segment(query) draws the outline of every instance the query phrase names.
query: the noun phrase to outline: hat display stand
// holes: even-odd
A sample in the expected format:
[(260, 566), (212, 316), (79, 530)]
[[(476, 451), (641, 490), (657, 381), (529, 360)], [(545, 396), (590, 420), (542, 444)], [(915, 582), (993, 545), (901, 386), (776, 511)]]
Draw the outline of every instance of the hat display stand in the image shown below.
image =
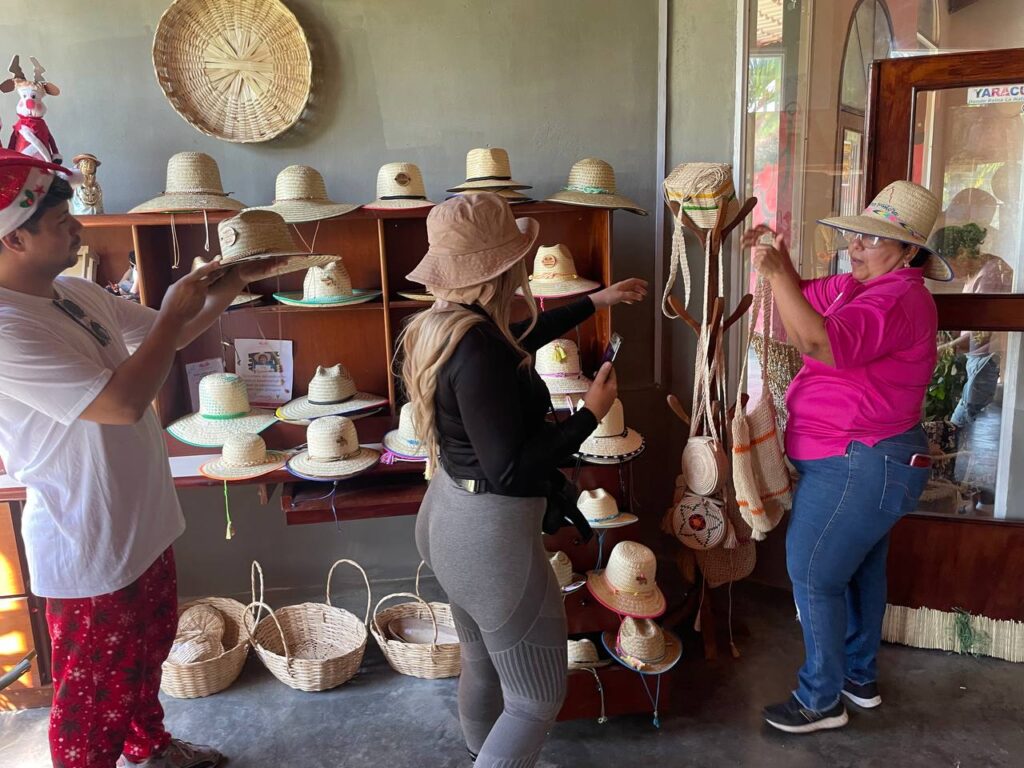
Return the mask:
[[(724, 295), (724, 280), (721, 256), (727, 237), (750, 214), (757, 202), (756, 198), (748, 198), (740, 204), (719, 204), (715, 212), (705, 212), (704, 227), (694, 221), (677, 200), (670, 199), (666, 192), (666, 202), (674, 218), (673, 259), (680, 258), (686, 297), (689, 291), (684, 239), (689, 232), (700, 244), (705, 263), (705, 289), (702, 318), (696, 319), (685, 304), (667, 290), (664, 299), (665, 314), (672, 319), (678, 319), (693, 331), (698, 340), (698, 352), (695, 364), (694, 404), (689, 413), (675, 394), (667, 395), (668, 408), (686, 427), (692, 440), (709, 438), (720, 446), (726, 457), (731, 456), (730, 434), (727, 427), (729, 407), (726, 392), (726, 332), (748, 312), (753, 301), (752, 294), (746, 294), (732, 311), (727, 311)], [(726, 460), (721, 468), (720, 487), (712, 494), (724, 507), (731, 535), (718, 548), (697, 553), (697, 561), (700, 566), (699, 589), (694, 589), (687, 603), (663, 617), (666, 626), (680, 625), (696, 614), (693, 625), (702, 633), (705, 659), (712, 660), (719, 656), (714, 593), (707, 588), (734, 581), (732, 575), (746, 576), (739, 567), (723, 580), (720, 572), (712, 579), (710, 572), (719, 559), (726, 558), (729, 564), (752, 559), (754, 545), (749, 539), (749, 531), (740, 520), (732, 483), (730, 462)], [(730, 618), (730, 645), (733, 655), (739, 654), (731, 640), (732, 630)], [(677, 560), (681, 570), (689, 557)]]

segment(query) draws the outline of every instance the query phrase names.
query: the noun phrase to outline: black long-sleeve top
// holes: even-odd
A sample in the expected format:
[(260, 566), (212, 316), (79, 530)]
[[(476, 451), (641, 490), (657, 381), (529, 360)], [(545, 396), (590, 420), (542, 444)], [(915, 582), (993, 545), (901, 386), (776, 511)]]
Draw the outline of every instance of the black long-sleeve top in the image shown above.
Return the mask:
[[(597, 419), (586, 407), (556, 424), (545, 419), (551, 405), (548, 389), (532, 367), (521, 367), (521, 357), (504, 337), (495, 323), (478, 305), (471, 308), (486, 318), (466, 332), (439, 373), (435, 398), (436, 420), (442, 465), (452, 478), (486, 480), (488, 492), (509, 496), (532, 497), (547, 495), (549, 472), (578, 449), (583, 441), (596, 429)], [(541, 313), (533, 330), (519, 343), (531, 354), (590, 317), (596, 311), (591, 300), (585, 296), (578, 301)], [(514, 337), (526, 330), (526, 321), (510, 326)]]

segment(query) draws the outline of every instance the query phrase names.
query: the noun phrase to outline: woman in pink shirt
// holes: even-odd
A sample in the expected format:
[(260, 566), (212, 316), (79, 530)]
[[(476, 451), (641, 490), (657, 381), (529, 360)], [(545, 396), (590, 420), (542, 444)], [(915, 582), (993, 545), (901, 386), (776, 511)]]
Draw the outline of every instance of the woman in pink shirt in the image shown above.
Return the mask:
[(886, 602), (886, 561), (889, 531), (902, 516), (913, 510), (929, 477), (928, 444), (920, 424), (924, 396), (936, 362), (937, 308), (922, 278), (951, 280), (950, 266), (924, 246), (941, 206), (928, 189), (900, 180), (886, 187), (860, 215), (825, 219), (821, 223), (836, 229), (847, 244), (852, 273), (808, 281), (801, 280), (779, 235), (769, 244), (759, 242), (767, 231), (764, 227), (746, 232), (744, 244), (753, 247), (753, 266), (770, 284), (790, 343), (802, 352), (804, 365), (787, 393), (786, 453), (800, 475), (787, 535), (787, 561), (807, 654), (791, 699), (765, 708), (765, 721), (783, 731), (798, 733), (842, 727), (848, 720), (843, 698), (865, 709), (879, 706), (876, 660)]

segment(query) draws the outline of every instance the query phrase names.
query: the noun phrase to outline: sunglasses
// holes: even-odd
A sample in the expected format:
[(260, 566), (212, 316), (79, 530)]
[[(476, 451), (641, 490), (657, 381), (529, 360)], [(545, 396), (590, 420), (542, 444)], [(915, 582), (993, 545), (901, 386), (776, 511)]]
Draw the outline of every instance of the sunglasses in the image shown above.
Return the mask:
[(861, 233), (843, 229), (837, 229), (840, 239), (844, 241), (848, 246), (859, 240), (863, 248), (873, 249), (878, 247), (888, 239), (883, 237), (865, 235)]
[(101, 346), (106, 346), (111, 342), (112, 338), (109, 332), (104, 326), (88, 317), (87, 313), (75, 302), (63, 297), (53, 298), (53, 304), (93, 336)]

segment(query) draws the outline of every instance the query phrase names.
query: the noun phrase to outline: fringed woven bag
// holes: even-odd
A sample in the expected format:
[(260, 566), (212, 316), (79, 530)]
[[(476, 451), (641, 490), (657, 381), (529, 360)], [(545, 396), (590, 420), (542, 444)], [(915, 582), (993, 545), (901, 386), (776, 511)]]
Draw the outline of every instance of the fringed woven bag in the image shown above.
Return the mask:
[[(768, 387), (766, 373), (768, 365), (762, 364), (762, 393), (756, 405), (748, 411), (744, 406), (742, 393), (738, 396), (732, 424), (733, 459), (733, 480), (739, 511), (752, 530), (753, 540), (763, 540), (792, 506), (792, 481), (784, 456), (773, 399)], [(765, 331), (770, 334), (772, 296), (769, 286), (763, 279), (759, 279), (756, 289), (750, 327), (740, 375), (741, 387), (745, 387), (744, 381), (750, 349), (750, 344), (758, 314), (763, 310)]]

